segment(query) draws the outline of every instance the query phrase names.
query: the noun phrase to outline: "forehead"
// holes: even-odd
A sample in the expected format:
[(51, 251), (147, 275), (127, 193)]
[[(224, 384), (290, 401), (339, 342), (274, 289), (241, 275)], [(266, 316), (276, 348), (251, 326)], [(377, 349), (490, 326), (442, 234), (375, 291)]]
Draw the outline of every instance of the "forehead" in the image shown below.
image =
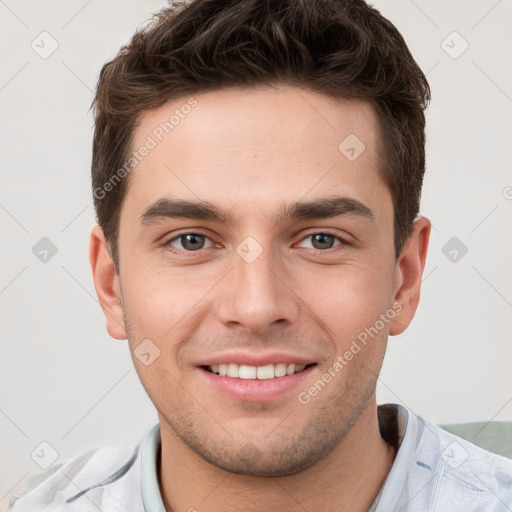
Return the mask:
[(150, 204), (167, 195), (208, 201), (213, 204), (235, 205), (239, 211), (254, 209), (262, 213), (289, 202), (323, 196), (327, 193), (347, 196), (366, 202), (389, 203), (389, 193), (378, 172), (380, 160), (377, 150), (378, 124), (374, 108), (366, 101), (336, 98), (288, 86), (259, 88), (228, 88), (173, 100), (158, 109), (144, 114), (134, 133), (132, 151), (138, 152), (146, 146), (145, 154), (130, 173), (125, 202), (140, 213)]
[(232, 87), (172, 100), (155, 110), (143, 113), (133, 138), (133, 149), (143, 146), (148, 135), (158, 144), (187, 141), (193, 138), (196, 145), (206, 146), (227, 145), (232, 149), (247, 150), (253, 145), (268, 145), (293, 147), (308, 141), (317, 146), (320, 138), (324, 140), (324, 148), (331, 145), (331, 150), (338, 151), (339, 139), (352, 134), (358, 136), (371, 154), (377, 127), (377, 118), (374, 108), (368, 101), (344, 98), (337, 98), (286, 85), (247, 88)]

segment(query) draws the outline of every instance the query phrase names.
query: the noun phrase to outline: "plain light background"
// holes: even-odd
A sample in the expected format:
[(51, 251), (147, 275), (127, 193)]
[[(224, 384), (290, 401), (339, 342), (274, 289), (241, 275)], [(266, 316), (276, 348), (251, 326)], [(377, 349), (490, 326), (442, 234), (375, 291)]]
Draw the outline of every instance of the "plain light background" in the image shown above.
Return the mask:
[[(110, 339), (95, 293), (88, 258), (89, 233), (95, 222), (89, 179), (93, 122), (89, 109), (100, 68), (165, 2), (159, 0), (143, 1), (55, 0), (47, 2), (0, 0), (0, 26), (3, 52), (0, 70), (1, 158), (0, 221), (2, 236), (0, 287), (1, 329), (0, 410), (1, 456), (0, 500), (41, 469), (30, 455), (46, 441), (57, 453), (57, 463), (109, 442), (137, 442), (157, 420), (157, 416), (136, 375), (126, 342)], [(421, 213), (431, 219), (433, 226), (419, 309), (409, 329), (401, 336), (391, 337), (378, 388), (378, 402), (397, 402), (434, 421), (444, 423), (512, 419), (512, 266), (512, 63), (511, 0), (448, 1), (442, 0), (392, 0), (373, 3), (398, 27), (431, 84), (433, 100), (427, 114), (427, 165)], [(57, 253), (45, 264), (34, 255), (31, 248), (45, 236), (57, 247)], [(44, 59), (30, 45), (42, 50), (49, 51), (55, 39), (59, 48)], [(457, 261), (453, 262), (453, 247), (446, 244), (454, 237), (458, 238)], [(462, 257), (461, 243), (468, 249)]]

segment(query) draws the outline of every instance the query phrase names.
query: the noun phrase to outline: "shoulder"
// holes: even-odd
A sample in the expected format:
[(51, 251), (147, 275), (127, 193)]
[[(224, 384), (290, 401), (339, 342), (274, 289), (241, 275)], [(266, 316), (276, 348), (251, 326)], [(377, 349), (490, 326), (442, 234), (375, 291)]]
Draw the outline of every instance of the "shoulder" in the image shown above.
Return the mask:
[(95, 449), (61, 464), (53, 466), (29, 479), (21, 490), (10, 497), (7, 505), (6, 512), (50, 511), (55, 512), (62, 510), (70, 511), (79, 510), (83, 512), (93, 511), (97, 512), (98, 508), (104, 512), (136, 511), (141, 510), (139, 474), (140, 443), (135, 444), (112, 444)]
[(375, 511), (382, 512), (400, 510), (404, 512), (495, 512), (504, 512), (512, 510), (508, 508), (512, 503), (512, 460), (488, 451), (461, 437), (451, 433), (430, 421), (397, 404), (385, 404), (379, 407), (379, 420), (386, 424), (381, 431), (387, 432), (389, 438), (394, 438), (389, 433), (394, 431), (398, 446), (394, 463), (383, 487)]
[(448, 432), (437, 425), (421, 417), (417, 417), (418, 431), (421, 435), (421, 441), (417, 444), (416, 463), (418, 470), (430, 470), (434, 479), (431, 497), (432, 503), (436, 503), (435, 511), (454, 510), (475, 511), (484, 506), (486, 511), (493, 511), (508, 510), (503, 506), (512, 504), (512, 460), (486, 450), (454, 434)]

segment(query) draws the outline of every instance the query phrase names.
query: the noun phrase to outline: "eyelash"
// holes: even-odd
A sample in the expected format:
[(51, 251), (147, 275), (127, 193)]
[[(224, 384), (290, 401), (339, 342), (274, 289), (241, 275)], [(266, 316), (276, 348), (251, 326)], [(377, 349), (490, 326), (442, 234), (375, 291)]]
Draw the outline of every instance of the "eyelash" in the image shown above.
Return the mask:
[[(170, 243), (188, 235), (196, 235), (204, 237), (211, 241), (207, 235), (198, 231), (192, 231), (188, 232), (185, 232), (168, 239), (161, 244), (173, 253), (180, 255), (186, 255), (186, 257), (190, 257), (200, 253), (203, 249), (206, 250), (210, 248), (202, 248), (194, 251), (186, 250), (179, 250), (171, 246)], [(322, 234), (332, 236), (341, 243), (327, 249), (319, 249), (311, 248), (316, 253), (325, 253), (334, 249), (337, 247), (351, 245), (345, 239), (327, 230), (323, 230), (310, 233), (302, 238), (299, 243), (315, 235)]]

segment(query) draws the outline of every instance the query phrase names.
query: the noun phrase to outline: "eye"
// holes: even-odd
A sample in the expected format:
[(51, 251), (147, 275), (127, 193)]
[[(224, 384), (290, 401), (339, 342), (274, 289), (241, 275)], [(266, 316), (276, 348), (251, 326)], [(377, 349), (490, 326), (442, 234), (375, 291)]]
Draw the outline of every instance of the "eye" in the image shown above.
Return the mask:
[[(165, 245), (170, 247), (173, 252), (193, 252), (205, 248), (205, 242), (210, 239), (205, 235), (198, 233), (194, 233), (183, 233), (168, 240)], [(210, 240), (211, 245), (207, 247), (210, 247), (213, 245)], [(173, 244), (178, 244), (178, 247), (177, 247)]]
[(340, 242), (336, 245), (349, 245), (345, 240), (338, 236), (329, 233), (323, 232), (319, 232), (317, 233), (313, 233), (307, 236), (301, 240), (301, 243), (306, 240), (311, 239), (312, 245), (311, 249), (320, 250), (330, 249), (335, 246), (334, 243), (337, 239)]

